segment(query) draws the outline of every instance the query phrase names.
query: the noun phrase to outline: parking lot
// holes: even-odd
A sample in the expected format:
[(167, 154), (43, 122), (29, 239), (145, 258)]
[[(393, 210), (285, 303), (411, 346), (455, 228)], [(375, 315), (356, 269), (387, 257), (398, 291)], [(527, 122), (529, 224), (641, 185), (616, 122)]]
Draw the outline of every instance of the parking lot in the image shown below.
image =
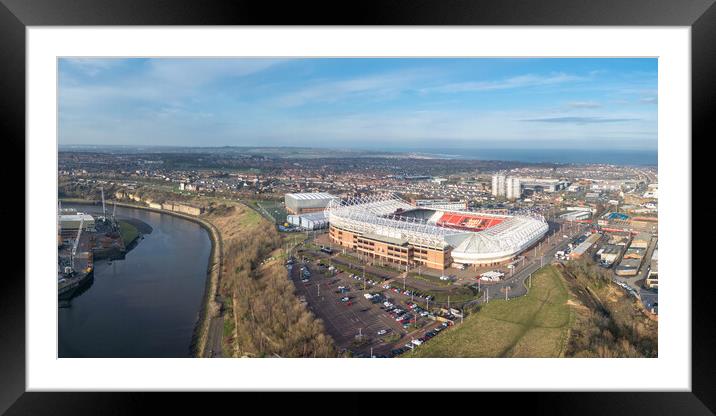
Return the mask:
[[(478, 276), (485, 272), (496, 271), (504, 273), (508, 279), (527, 267), (532, 262), (544, 255), (547, 251), (562, 244), (567, 238), (573, 238), (589, 227), (576, 223), (549, 222), (549, 232), (544, 239), (515, 258), (511, 267), (507, 263), (491, 266), (472, 266), (463, 268), (450, 267), (443, 271), (422, 267), (412, 266), (406, 280), (407, 285), (422, 290), (436, 292), (447, 291), (451, 288), (447, 285), (434, 282), (442, 275), (451, 277), (451, 286), (460, 285), (471, 285), (476, 283)], [(387, 262), (382, 262), (378, 259), (364, 258), (348, 249), (333, 246), (335, 252), (339, 253), (347, 263), (366, 264), (369, 269), (374, 268), (376, 274), (388, 277), (402, 276), (403, 266), (397, 266)], [(331, 247), (331, 243), (327, 232), (313, 235), (313, 242), (317, 245)], [(490, 285), (494, 283), (482, 281), (481, 284)]]
[[(504, 270), (505, 277), (497, 282), (477, 282), (475, 268), (465, 270), (449, 269), (455, 272), (451, 282), (439, 281), (440, 272), (413, 268), (404, 280), (402, 271), (370, 263), (365, 259), (355, 258), (335, 249), (329, 255), (329, 245), (320, 244), (325, 235), (314, 236), (310, 244), (297, 250), (296, 265), (291, 274), (299, 295), (305, 299), (310, 309), (320, 318), (339, 349), (351, 351), (353, 356), (368, 356), (389, 357), (399, 355), (419, 346), (454, 323), (459, 324), (462, 305), (476, 303), (483, 293), (464, 293), (470, 285), (490, 292), (489, 297), (513, 297), (522, 295), (526, 290), (524, 281), (534, 269), (540, 267), (539, 257), (545, 256), (550, 262), (555, 252), (583, 230), (580, 226), (563, 227), (559, 224), (550, 223), (550, 237), (524, 253), (510, 270), (507, 266), (484, 268), (491, 270)], [(381, 301), (373, 302), (363, 296), (367, 293), (382, 295)], [(311, 276), (304, 281), (301, 269), (303, 260)], [(433, 279), (420, 276), (416, 273), (431, 273)], [(449, 308), (458, 308), (450, 313)], [(339, 292), (341, 286), (346, 288)]]
[[(305, 299), (310, 310), (323, 320), (327, 332), (334, 340), (339, 349), (351, 351), (353, 356), (369, 357), (372, 351), (373, 356), (384, 357), (394, 356), (409, 349), (405, 344), (409, 344), (414, 347), (427, 340), (434, 334), (433, 330), (442, 324), (427, 315), (426, 311), (415, 303), (412, 309), (409, 304), (410, 296), (398, 294), (383, 287), (385, 283), (368, 277), (364, 281), (362, 277), (335, 270), (330, 271), (326, 263), (320, 260), (303, 263), (297, 260), (292, 267), (290, 275), (297, 289), (298, 296)], [(370, 301), (364, 294), (379, 294)], [(305, 275), (302, 267), (308, 270), (309, 276)]]

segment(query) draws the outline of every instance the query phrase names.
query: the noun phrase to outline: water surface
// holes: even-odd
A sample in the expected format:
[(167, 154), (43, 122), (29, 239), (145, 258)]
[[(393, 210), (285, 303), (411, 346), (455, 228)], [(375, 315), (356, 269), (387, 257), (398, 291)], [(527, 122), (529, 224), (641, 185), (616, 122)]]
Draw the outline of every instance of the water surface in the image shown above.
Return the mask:
[[(169, 215), (132, 208), (116, 207), (117, 217), (134, 218), (146, 223), (153, 228), (122, 260), (96, 261), (94, 276), (91, 286), (69, 302), (69, 306), (58, 309), (58, 349), (60, 357), (189, 357), (192, 333), (200, 311), (211, 247), (209, 234), (196, 223)], [(93, 206), (63, 204), (63, 208), (70, 207), (92, 214), (102, 209)]]

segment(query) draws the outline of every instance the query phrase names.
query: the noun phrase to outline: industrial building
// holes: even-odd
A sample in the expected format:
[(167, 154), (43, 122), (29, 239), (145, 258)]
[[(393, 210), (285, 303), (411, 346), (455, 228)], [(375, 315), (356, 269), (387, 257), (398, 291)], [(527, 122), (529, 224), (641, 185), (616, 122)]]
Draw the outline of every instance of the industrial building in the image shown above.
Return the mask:
[(94, 218), (90, 215), (85, 213), (78, 212), (71, 214), (59, 214), (58, 219), (60, 228), (64, 231), (70, 231), (72, 230), (77, 231), (82, 223), (83, 230), (95, 230), (95, 222)]
[(299, 215), (305, 213), (316, 212), (324, 210), (330, 201), (338, 200), (339, 198), (328, 193), (291, 193), (285, 194), (285, 207), (289, 214)]
[(643, 257), (646, 251), (646, 249), (638, 247), (630, 246), (626, 251), (623, 257), (623, 258), (628, 259), (637, 259), (641, 260)]
[(630, 216), (626, 214), (617, 212), (607, 212), (601, 216), (598, 220), (598, 225), (604, 227), (608, 227), (627, 230), (630, 229), (629, 220), (630, 220)]
[(646, 249), (648, 246), (651, 240), (651, 235), (647, 233), (641, 232), (634, 237), (630, 246), (630, 247)]
[(578, 245), (570, 254), (570, 258), (580, 258), (600, 239), (601, 235), (596, 233), (590, 235), (587, 239)]
[[(622, 276), (635, 276), (641, 266), (646, 250), (646, 246), (642, 246), (642, 239), (634, 239), (625, 252), (619, 265), (615, 269), (615, 274)], [(636, 241), (636, 246), (634, 245)]]
[(564, 209), (567, 211), (587, 211), (592, 213), (593, 215), (596, 211), (596, 208), (595, 208), (588, 206), (569, 206)]
[(325, 211), (321, 211), (298, 215), (287, 215), (287, 222), (292, 225), (299, 227), (305, 230), (314, 230), (323, 229), (328, 227), (328, 219)]
[(622, 247), (617, 245), (605, 244), (598, 252), (601, 261), (607, 264), (612, 264), (616, 262), (621, 254)]
[(560, 215), (560, 219), (561, 218), (566, 221), (577, 221), (582, 220), (589, 219), (592, 215), (591, 211), (585, 211), (571, 211)]
[(658, 217), (632, 217), (629, 222), (632, 230), (636, 231), (640, 231), (652, 234), (658, 234)]
[(608, 244), (612, 245), (616, 245), (624, 247), (628, 245), (629, 241), (629, 236), (627, 235), (614, 234), (610, 234)]
[(620, 263), (615, 269), (615, 273), (620, 276), (634, 276), (637, 274), (641, 264), (641, 260), (637, 259), (623, 259)]
[(486, 211), (480, 212), (418, 208), (392, 195), (379, 195), (370, 197), (331, 201), (326, 210), (330, 225), (329, 234), (332, 241), (338, 245), (352, 249), (371, 258), (376, 258), (402, 265), (420, 265), (441, 270), (448, 268), (453, 263), (465, 265), (495, 265), (510, 260), (539, 241), (547, 233), (548, 227), (544, 217), (537, 215), (507, 215)]

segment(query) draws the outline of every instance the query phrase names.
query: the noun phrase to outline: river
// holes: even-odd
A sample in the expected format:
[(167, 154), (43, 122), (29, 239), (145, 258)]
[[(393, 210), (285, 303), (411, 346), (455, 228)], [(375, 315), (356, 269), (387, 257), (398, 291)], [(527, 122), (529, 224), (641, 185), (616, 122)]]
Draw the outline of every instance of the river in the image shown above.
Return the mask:
[[(204, 293), (211, 247), (210, 235), (198, 224), (175, 216), (133, 208), (116, 207), (117, 219), (137, 219), (147, 224), (153, 229), (121, 260), (100, 260), (95, 262), (94, 279), (89, 287), (58, 309), (58, 357), (145, 357), (149, 358), (168, 357), (191, 357), (190, 346), (194, 328), (198, 318)], [(63, 208), (74, 208), (91, 214), (101, 212), (101, 207), (83, 205), (63, 204)]]

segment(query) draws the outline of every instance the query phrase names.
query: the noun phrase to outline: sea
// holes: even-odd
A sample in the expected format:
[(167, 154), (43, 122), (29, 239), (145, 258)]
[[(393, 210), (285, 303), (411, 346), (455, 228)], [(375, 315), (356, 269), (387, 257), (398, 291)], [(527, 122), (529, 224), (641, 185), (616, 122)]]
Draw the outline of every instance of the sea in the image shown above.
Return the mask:
[(614, 150), (610, 149), (600, 150), (547, 149), (460, 149), (456, 148), (442, 149), (394, 149), (403, 152), (409, 152), (422, 155), (453, 159), (466, 159), (512, 161), (530, 163), (586, 164), (605, 164), (627, 166), (658, 166), (658, 150)]

